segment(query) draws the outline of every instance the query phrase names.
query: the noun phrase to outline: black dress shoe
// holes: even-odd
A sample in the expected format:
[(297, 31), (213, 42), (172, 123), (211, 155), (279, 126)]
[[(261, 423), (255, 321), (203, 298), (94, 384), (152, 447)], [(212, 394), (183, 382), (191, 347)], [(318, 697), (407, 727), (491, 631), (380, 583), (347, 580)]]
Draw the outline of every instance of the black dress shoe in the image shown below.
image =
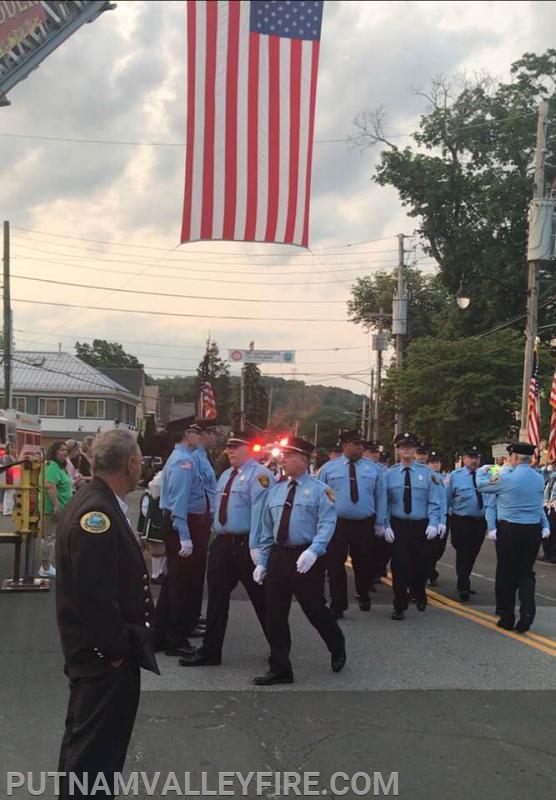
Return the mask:
[(338, 673), (342, 670), (345, 665), (347, 659), (346, 652), (344, 648), (336, 653), (331, 654), (331, 667), (334, 673)]
[(164, 649), (165, 654), (169, 656), (186, 656), (195, 652), (195, 648), (187, 640), (179, 645), (167, 645)]
[(276, 673), (271, 670), (264, 675), (255, 677), (252, 682), (254, 685), (261, 686), (267, 686), (279, 684), (289, 684), (293, 683), (293, 675), (289, 674), (282, 674)]
[(470, 592), (468, 591), (460, 591), (459, 594), (459, 598), (461, 602), (468, 602), (470, 599)]
[(416, 607), (419, 612), (423, 612), (425, 611), (427, 606), (427, 602), (422, 600), (418, 601), (416, 601)]
[(435, 587), (438, 585), (438, 581), (436, 577), (433, 577), (429, 578), (428, 582), (431, 587)]
[(371, 603), (369, 599), (365, 600), (359, 600), (359, 609), (364, 612), (366, 612), (370, 611), (371, 607)]
[(502, 617), (496, 623), (497, 627), (507, 630), (513, 630), (515, 622), (515, 618), (511, 617)]
[(205, 666), (216, 666), (221, 665), (221, 658), (215, 658), (204, 654), (198, 650), (193, 652), (190, 654), (180, 658), (179, 661), (180, 666), (186, 667)]
[[(377, 591), (377, 589), (375, 583), (373, 582), (370, 587), (369, 589), (371, 593), (376, 593)], [(380, 582), (379, 580), (378, 582)]]
[(519, 633), (525, 633), (530, 629), (531, 625), (531, 620), (524, 618), (520, 618), (515, 626), (515, 631)]
[(392, 620), (404, 620), (405, 616), (403, 611), (395, 609), (392, 614), (391, 617)]
[(469, 589), (469, 594), (472, 595), (476, 595), (476, 591), (475, 591), (471, 589)]
[(343, 611), (340, 611), (335, 609), (331, 609), (332, 617), (336, 620), (342, 619), (344, 616)]
[(197, 625), (194, 629), (190, 631), (188, 635), (192, 638), (202, 638), (205, 636), (206, 632), (206, 628), (205, 626)]

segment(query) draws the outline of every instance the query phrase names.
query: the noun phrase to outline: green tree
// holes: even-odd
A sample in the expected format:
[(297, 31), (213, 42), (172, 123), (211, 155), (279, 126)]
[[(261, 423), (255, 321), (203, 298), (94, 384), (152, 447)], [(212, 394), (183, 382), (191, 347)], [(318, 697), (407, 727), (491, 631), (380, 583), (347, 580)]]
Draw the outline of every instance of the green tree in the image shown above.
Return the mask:
[[(227, 363), (220, 357), (218, 345), (215, 341), (209, 341), (207, 348), (209, 378), (215, 395), (218, 423), (224, 425), (232, 424), (232, 417), (233, 395), (229, 367)], [(192, 399), (197, 402), (200, 390), (204, 360), (204, 356), (197, 368), (197, 375), (192, 384)]]
[[(533, 189), (533, 167), (536, 131), (536, 111), (539, 101), (553, 93), (556, 74), (556, 49), (551, 49), (542, 55), (526, 54), (511, 66), (511, 83), (497, 83), (486, 74), (472, 82), (464, 78), (435, 81), (428, 92), (419, 92), (428, 106), (413, 137), (414, 145), (401, 149), (384, 135), (384, 113), (382, 109), (362, 111), (354, 122), (357, 132), (352, 141), (361, 146), (384, 145), (374, 176), (377, 184), (396, 188), (409, 216), (416, 219), (423, 248), (439, 264), (442, 283), (453, 297), (464, 274), (472, 297), (472, 305), (461, 318), (467, 331), (478, 331), (515, 317), (515, 327), (521, 327), (526, 295), (527, 212)], [(549, 125), (547, 183), (549, 187), (555, 175), (556, 126)], [(545, 320), (546, 309), (541, 309), (541, 325)]]
[(265, 387), (263, 381), (259, 367), (255, 364), (247, 364), (243, 367), (244, 377), (245, 408), (246, 424), (262, 429), (266, 429), (268, 410), (268, 395)]
[[(435, 335), (452, 327), (452, 320), (455, 315), (453, 300), (438, 275), (427, 275), (415, 269), (407, 269), (406, 274), (409, 299), (408, 330), (409, 338)], [(387, 315), (383, 317), (383, 327), (387, 330), (391, 329), (392, 320), (391, 316), (392, 302), (397, 286), (396, 276), (390, 273), (378, 272), (371, 276), (358, 278), (352, 289), (352, 299), (348, 301), (348, 311), (351, 321), (361, 324), (367, 329), (376, 328), (380, 314), (380, 308)]]
[(449, 460), (465, 445), (475, 440), (480, 443), (485, 454), (489, 452), (492, 442), (506, 440), (517, 433), (516, 410), (520, 407), (521, 385), (521, 362), (515, 355), (522, 350), (522, 340), (517, 332), (507, 330), (482, 338), (466, 338), (452, 341), (430, 337), (424, 337), (411, 342), (407, 351), (405, 367), (401, 369), (392, 366), (384, 383), (383, 396), (387, 405), (396, 393), (400, 397), (408, 427), (440, 451)]
[(92, 345), (85, 343), (75, 342), (75, 349), (77, 357), (95, 368), (102, 367), (143, 368), (143, 365), (136, 357), (125, 352), (121, 344), (98, 339), (94, 339)]

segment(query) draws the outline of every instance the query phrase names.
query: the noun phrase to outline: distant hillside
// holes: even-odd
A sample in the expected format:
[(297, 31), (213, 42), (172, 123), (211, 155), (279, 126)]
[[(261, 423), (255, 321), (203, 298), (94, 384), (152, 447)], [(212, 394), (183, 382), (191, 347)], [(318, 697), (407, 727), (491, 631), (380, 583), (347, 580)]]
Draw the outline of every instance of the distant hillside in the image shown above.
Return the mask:
[[(277, 433), (293, 429), (297, 421), (300, 434), (313, 438), (316, 424), (318, 423), (318, 444), (324, 446), (332, 445), (336, 440), (338, 428), (359, 427), (363, 396), (344, 389), (319, 385), (307, 385), (304, 381), (262, 376), (263, 383), (268, 393), (272, 390), (272, 412), (270, 429)], [(176, 400), (195, 401), (195, 377), (177, 377), (153, 380), (160, 388), (161, 394), (172, 397)], [(230, 380), (237, 410), (239, 406), (239, 378), (234, 376)]]

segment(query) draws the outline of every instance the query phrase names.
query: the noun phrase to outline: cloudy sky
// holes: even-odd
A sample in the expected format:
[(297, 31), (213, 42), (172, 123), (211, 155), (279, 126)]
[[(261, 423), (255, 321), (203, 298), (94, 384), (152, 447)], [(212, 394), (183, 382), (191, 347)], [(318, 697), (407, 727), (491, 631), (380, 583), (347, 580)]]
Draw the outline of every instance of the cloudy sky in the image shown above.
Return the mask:
[[(255, 342), (257, 348), (296, 349), (297, 367), (264, 367), (266, 374), (296, 375), (306, 381), (363, 391), (372, 362), (368, 338), (360, 328), (345, 321), (350, 286), (356, 276), (394, 267), (397, 255), (396, 233), (411, 234), (415, 223), (405, 216), (394, 191), (376, 186), (369, 180), (379, 150), (355, 151), (343, 140), (353, 131), (352, 120), (362, 108), (383, 105), (387, 111), (387, 132), (403, 143), (425, 106), (411, 91), (427, 87), (435, 76), (484, 70), (508, 80), (510, 63), (526, 51), (541, 52), (554, 44), (556, 2), (365, 2), (330, 0), (325, 4), (316, 121), (312, 195), (311, 252), (273, 245), (208, 242), (178, 246), (183, 192), (185, 109), (185, 3), (128, 1), (77, 32), (8, 95), (13, 105), (0, 109), (1, 211), (12, 227), (12, 292), (17, 348), (72, 351), (74, 342), (102, 338), (120, 342), (156, 376), (193, 373), (209, 331), (223, 352)], [(90, 140), (86, 143), (46, 140), (32, 136)], [(191, 318), (156, 315), (160, 312), (198, 315)], [(133, 310), (146, 313), (108, 312), (108, 308)], [(170, 297), (152, 298), (152, 291), (169, 293)], [(54, 306), (53, 301), (86, 308)], [(207, 299), (187, 299), (178, 295), (197, 295)], [(70, 282), (76, 286), (58, 285), (47, 281)]]

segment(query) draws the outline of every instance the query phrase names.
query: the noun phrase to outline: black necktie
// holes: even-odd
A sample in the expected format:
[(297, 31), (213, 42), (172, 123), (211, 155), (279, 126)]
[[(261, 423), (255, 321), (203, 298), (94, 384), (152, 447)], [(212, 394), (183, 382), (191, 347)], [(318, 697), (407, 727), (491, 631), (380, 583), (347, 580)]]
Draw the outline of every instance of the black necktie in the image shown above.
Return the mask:
[(289, 524), (294, 500), (297, 484), (295, 480), (291, 480), (289, 486), (289, 490), (284, 503), (277, 534), (277, 544), (285, 544), (288, 538), (289, 530)]
[(357, 503), (359, 500), (359, 495), (356, 472), (355, 466), (356, 462), (350, 459), (349, 466), (350, 494), (350, 497), (353, 503)]
[(411, 488), (410, 469), (411, 468), (407, 467), (403, 469), (405, 473), (404, 488), (404, 493), (403, 497), (404, 511), (406, 514), (410, 514), (412, 510), (412, 499)]
[(476, 475), (475, 471), (472, 471), (472, 479), (476, 494), (479, 508), (481, 510), (483, 510), (484, 506), (484, 504), (481, 492), (478, 491), (476, 481)]
[(226, 525), (228, 517), (227, 513), (228, 500), (232, 484), (238, 472), (238, 468), (234, 468), (231, 473), (223, 492), (220, 501), (218, 516), (219, 521), (221, 525)]

